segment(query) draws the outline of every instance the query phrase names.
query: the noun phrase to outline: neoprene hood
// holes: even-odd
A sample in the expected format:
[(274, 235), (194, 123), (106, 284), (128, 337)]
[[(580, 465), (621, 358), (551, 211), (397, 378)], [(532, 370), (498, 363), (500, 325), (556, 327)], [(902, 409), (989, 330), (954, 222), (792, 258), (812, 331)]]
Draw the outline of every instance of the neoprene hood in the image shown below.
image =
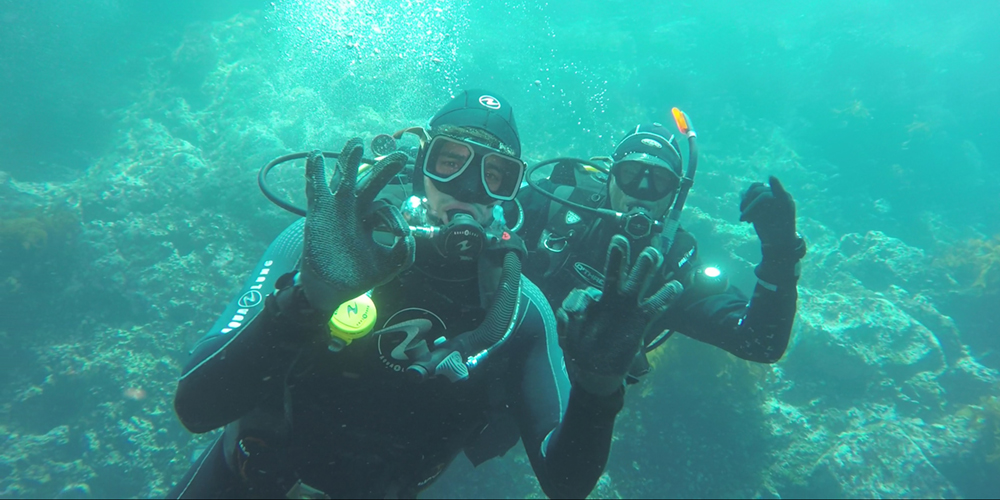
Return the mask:
[(430, 121), (431, 129), (445, 125), (479, 128), (493, 134), (505, 145), (511, 148), (515, 156), (519, 158), (521, 153), (521, 145), (511, 105), (506, 99), (494, 93), (479, 89), (470, 89), (462, 92), (438, 111)]
[(663, 125), (656, 123), (640, 125), (630, 131), (615, 149), (612, 158), (615, 163), (626, 161), (634, 161), (657, 164), (670, 168), (679, 177), (683, 176), (681, 159), (678, 144), (672, 133)]

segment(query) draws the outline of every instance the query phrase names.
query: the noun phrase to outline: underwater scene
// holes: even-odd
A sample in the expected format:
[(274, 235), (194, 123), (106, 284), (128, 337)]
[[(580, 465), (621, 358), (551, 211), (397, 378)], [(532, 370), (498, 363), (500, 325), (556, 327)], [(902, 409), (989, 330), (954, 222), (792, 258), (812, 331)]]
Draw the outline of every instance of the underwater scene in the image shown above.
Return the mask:
[[(335, 497), (512, 498), (1000, 498), (1000, 35), (1000, 3), (995, 1), (859, 0), (802, 1), (444, 0), (59, 0), (0, 2), (0, 498)], [(594, 257), (570, 266), (600, 294), (557, 293), (532, 265), (536, 252)], [(396, 324), (415, 328), (388, 354), (389, 312), (408, 289), (424, 312), (466, 334), (424, 338), (424, 316)], [(318, 343), (295, 332), (327, 328), (329, 314), (357, 314), (359, 305), (378, 309), (377, 334)], [(583, 189), (580, 177), (600, 179), (591, 211), (528, 203), (542, 179), (557, 197)], [(551, 235), (619, 223), (627, 235), (564, 248)], [(449, 254), (441, 235), (475, 233), (486, 248), (472, 265)], [(442, 288), (411, 259), (434, 254), (430, 269), (463, 269), (475, 278)], [(381, 183), (422, 193), (427, 206), (372, 201)], [(624, 249), (622, 280), (609, 242), (671, 242), (638, 258)], [(729, 280), (694, 302), (696, 264)], [(662, 181), (668, 206), (637, 202), (618, 208), (622, 196), (641, 200)], [(662, 269), (675, 279), (652, 297), (676, 308), (644, 298)], [(459, 173), (439, 168), (449, 147), (463, 152)], [(302, 152), (267, 173), (265, 197), (257, 178), (268, 162)], [(483, 116), (485, 135), (449, 133)], [(697, 251), (673, 259), (672, 242), (697, 241)], [(679, 324), (674, 335), (647, 336), (659, 320)], [(372, 238), (384, 228), (396, 233), (392, 252)], [(622, 149), (654, 122), (662, 132)], [(634, 297), (628, 307), (609, 313), (614, 297)], [(771, 212), (750, 214), (756, 195)], [(280, 266), (283, 246), (293, 249), (286, 269)], [(357, 195), (342, 195), (358, 174)], [(741, 350), (765, 342), (765, 355)], [(460, 200), (441, 209), (434, 197)], [(637, 181), (620, 164), (638, 167)]]

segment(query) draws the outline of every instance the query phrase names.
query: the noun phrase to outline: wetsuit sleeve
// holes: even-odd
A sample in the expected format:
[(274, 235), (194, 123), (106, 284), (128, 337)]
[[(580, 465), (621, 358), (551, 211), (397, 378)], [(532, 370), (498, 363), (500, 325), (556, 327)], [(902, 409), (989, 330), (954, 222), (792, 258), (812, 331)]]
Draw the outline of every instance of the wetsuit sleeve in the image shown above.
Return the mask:
[(582, 390), (571, 388), (558, 342), (554, 315), (540, 291), (528, 279), (522, 278), (522, 289), (528, 306), (517, 332), (526, 356), (516, 358), (514, 365), (518, 387), (513, 391), (520, 396), (515, 400), (517, 419), (525, 449), (543, 491), (551, 498), (584, 498), (591, 492), (603, 472), (609, 453), (615, 417), (623, 404), (623, 390), (606, 398), (592, 396)]
[[(764, 260), (756, 271), (760, 280), (756, 285), (751, 299), (733, 285), (720, 290), (716, 281), (699, 275), (704, 267), (698, 263), (698, 244), (692, 234), (680, 228), (666, 261), (671, 262), (688, 262), (682, 267), (680, 280), (687, 285), (679, 299), (654, 326), (653, 331), (658, 332), (669, 330), (721, 348), (743, 359), (755, 362), (774, 363), (782, 357), (787, 347), (796, 310), (797, 294), (796, 259), (782, 262)], [(777, 287), (767, 281), (781, 283)], [(762, 277), (761, 268), (767, 271)], [(675, 266), (672, 272), (679, 272)]]
[(299, 220), (287, 228), (270, 246), (245, 284), (238, 298), (231, 303), (217, 322), (195, 347), (179, 381), (174, 403), (179, 418), (186, 428), (197, 433), (210, 431), (237, 419), (252, 409), (275, 386), (282, 383), (284, 374), (297, 355), (309, 331), (317, 329), (317, 321), (298, 287), (290, 286), (276, 291), (280, 277), (294, 270), (301, 253), (303, 220)]
[(663, 321), (663, 328), (673, 330), (700, 341), (717, 346), (745, 360), (764, 363), (774, 363), (782, 357), (787, 347), (797, 306), (797, 289), (794, 282), (779, 286), (759, 281), (755, 287), (752, 298), (748, 300), (743, 292), (731, 285), (721, 293), (706, 294), (695, 285), (684, 293), (677, 304), (671, 307)]

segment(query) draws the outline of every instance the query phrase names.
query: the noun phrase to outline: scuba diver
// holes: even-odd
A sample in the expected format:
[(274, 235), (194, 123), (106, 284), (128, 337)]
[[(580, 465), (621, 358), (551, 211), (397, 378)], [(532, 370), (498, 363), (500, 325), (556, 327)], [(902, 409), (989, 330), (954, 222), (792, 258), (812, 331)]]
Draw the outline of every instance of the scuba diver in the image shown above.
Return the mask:
[[(498, 203), (515, 199), (526, 170), (510, 103), (494, 94), (472, 89), (454, 98), (429, 121), (429, 129), (415, 127), (372, 141), (380, 159), (365, 161), (360, 140), (352, 138), (340, 153), (295, 153), (274, 160), (261, 170), (259, 181), (266, 197), (305, 218), (292, 223), (270, 246), (237, 297), (193, 351), (179, 381), (174, 406), (181, 423), (195, 434), (226, 428), (170, 492), (170, 497), (411, 498), (432, 483), (461, 451), (476, 465), (506, 453), (520, 438), (543, 491), (551, 497), (585, 497), (592, 490), (606, 465), (615, 417), (622, 407), (626, 373), (640, 346), (640, 337), (569, 320), (560, 333), (544, 296), (520, 271), (525, 245), (506, 225)], [(652, 262), (625, 263), (618, 248), (610, 271), (628, 278), (575, 314), (606, 323), (624, 306), (643, 319), (662, 311), (643, 302), (638, 291)], [(276, 197), (266, 185), (267, 172), (276, 165), (305, 157), (307, 210)], [(413, 159), (397, 149), (394, 142), (408, 132), (421, 139), (411, 174), (403, 170)], [(336, 172), (327, 184), (324, 157), (337, 158)], [(558, 335), (573, 360), (567, 374)]]
[(680, 216), (697, 167), (696, 135), (686, 114), (674, 107), (673, 114), (680, 132), (689, 138), (688, 171), (682, 171), (682, 158), (677, 140), (667, 128), (657, 123), (636, 126), (620, 141), (609, 158), (595, 158), (590, 161), (560, 157), (529, 168), (527, 181), (530, 187), (522, 190), (518, 198), (526, 215), (520, 233), (530, 252), (523, 271), (544, 293), (554, 309), (580, 291), (600, 287), (606, 276), (599, 271), (608, 243), (617, 238), (630, 245), (633, 256), (640, 249), (653, 250), (663, 262), (657, 282), (676, 280), (685, 286), (682, 294), (665, 311), (646, 325), (642, 350), (629, 373), (630, 384), (650, 370), (645, 354), (664, 343), (674, 331), (721, 348), (741, 358), (754, 362), (773, 363), (781, 358), (787, 347), (796, 310), (799, 263), (806, 251), (805, 241), (796, 233), (794, 202), (776, 177), (770, 177), (768, 185), (753, 183), (742, 197), (740, 221), (751, 222), (760, 240), (763, 257), (755, 272), (758, 279), (751, 300), (733, 286), (719, 269), (698, 262), (696, 238), (680, 227)]

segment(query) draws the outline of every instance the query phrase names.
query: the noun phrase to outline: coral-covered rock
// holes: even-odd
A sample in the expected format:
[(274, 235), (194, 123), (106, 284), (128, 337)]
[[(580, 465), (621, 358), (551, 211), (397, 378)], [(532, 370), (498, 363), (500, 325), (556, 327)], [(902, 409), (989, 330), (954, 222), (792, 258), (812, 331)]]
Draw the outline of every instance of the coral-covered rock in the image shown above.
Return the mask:
[[(875, 498), (905, 496), (925, 498), (953, 498), (961, 495), (958, 489), (935, 466), (925, 454), (921, 445), (928, 446), (913, 429), (922, 423), (897, 422), (891, 417), (841, 434), (826, 444), (830, 445), (816, 462), (806, 479), (804, 488), (798, 491), (829, 498)], [(794, 495), (797, 489), (789, 491)]]

